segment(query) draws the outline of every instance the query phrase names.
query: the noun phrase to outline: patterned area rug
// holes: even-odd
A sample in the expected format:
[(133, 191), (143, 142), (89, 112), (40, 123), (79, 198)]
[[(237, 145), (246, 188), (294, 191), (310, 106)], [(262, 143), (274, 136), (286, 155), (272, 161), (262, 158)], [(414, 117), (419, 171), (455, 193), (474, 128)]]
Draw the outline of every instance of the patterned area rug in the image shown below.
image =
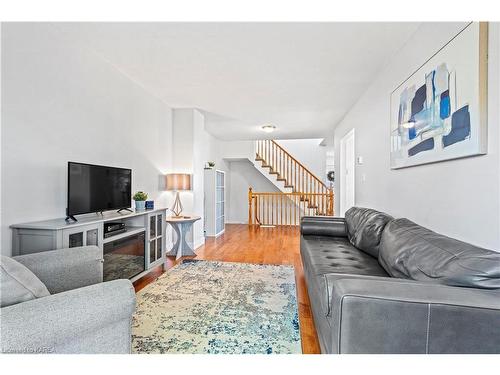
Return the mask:
[(290, 266), (256, 265), (251, 264), (201, 261), (191, 260), (183, 263), (169, 270), (154, 282), (137, 293), (137, 307), (132, 326), (132, 350), (136, 353), (205, 353), (242, 354), (301, 353), (301, 346), (295, 285), (294, 268)]

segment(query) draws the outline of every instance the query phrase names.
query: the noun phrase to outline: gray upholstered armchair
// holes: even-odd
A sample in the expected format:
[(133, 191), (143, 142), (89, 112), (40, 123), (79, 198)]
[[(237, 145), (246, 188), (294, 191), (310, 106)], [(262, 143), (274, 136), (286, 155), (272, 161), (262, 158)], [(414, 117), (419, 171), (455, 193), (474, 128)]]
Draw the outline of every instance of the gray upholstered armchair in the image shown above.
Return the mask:
[[(135, 293), (130, 280), (117, 280), (103, 283), (102, 251), (94, 246), (78, 248), (63, 249), (9, 258), (2, 257), (2, 281), (1, 336), (1, 351), (5, 353), (130, 353), (131, 345), (131, 319), (135, 309)], [(23, 288), (24, 296), (18, 304), (12, 294), (12, 289)], [(27, 287), (18, 282), (25, 276), (34, 278), (34, 283), (28, 283)]]

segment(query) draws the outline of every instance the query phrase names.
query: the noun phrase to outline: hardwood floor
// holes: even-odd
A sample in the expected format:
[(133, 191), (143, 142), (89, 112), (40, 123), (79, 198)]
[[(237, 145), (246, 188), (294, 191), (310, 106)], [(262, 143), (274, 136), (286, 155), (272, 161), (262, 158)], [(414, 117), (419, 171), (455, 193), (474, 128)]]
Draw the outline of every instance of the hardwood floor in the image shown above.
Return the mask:
[[(300, 258), (299, 247), (300, 240), (298, 227), (287, 227), (261, 228), (253, 226), (234, 224), (227, 224), (225, 233), (217, 239), (208, 238), (203, 246), (196, 250), (197, 255), (194, 259), (212, 260), (261, 264), (273, 264), (294, 265), (295, 271), (302, 347), (303, 353), (320, 353), (316, 331), (314, 325), (304, 278), (302, 263)], [(174, 258), (169, 257), (165, 265), (159, 267), (134, 283), (136, 291), (141, 289), (153, 281), (166, 270), (177, 264)]]

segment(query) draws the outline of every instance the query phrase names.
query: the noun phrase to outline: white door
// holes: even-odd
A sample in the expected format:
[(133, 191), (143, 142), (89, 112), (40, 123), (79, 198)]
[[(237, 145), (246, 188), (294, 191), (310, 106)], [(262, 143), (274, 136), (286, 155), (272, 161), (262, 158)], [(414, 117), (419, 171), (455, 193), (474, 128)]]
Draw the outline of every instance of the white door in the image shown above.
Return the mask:
[(355, 205), (355, 130), (353, 129), (343, 137), (340, 142), (340, 215), (345, 217), (345, 212), (350, 208)]

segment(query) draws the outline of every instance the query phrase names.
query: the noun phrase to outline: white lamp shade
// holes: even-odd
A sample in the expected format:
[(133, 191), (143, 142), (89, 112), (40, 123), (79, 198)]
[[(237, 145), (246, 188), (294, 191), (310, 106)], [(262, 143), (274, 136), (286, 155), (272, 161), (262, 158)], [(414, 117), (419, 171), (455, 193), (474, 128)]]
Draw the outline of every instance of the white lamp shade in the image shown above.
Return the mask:
[(191, 185), (191, 174), (167, 174), (165, 180), (166, 190), (175, 191), (190, 190), (192, 189)]

